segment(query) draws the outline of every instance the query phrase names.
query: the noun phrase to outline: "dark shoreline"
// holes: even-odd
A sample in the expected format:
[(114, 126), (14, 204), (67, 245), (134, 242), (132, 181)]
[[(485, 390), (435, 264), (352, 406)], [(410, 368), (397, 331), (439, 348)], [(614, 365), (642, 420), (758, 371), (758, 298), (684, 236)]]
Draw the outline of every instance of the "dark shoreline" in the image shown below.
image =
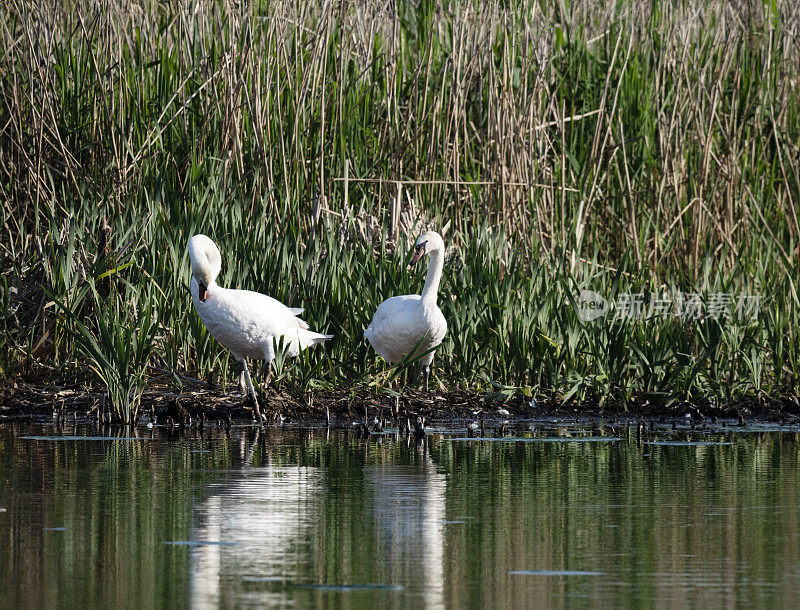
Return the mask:
[[(267, 424), (288, 424), (303, 427), (350, 427), (366, 423), (369, 430), (375, 429), (375, 418), (385, 427), (405, 427), (418, 416), (424, 418), (429, 425), (434, 422), (455, 427), (477, 421), (495, 429), (506, 424), (511, 430), (518, 421), (568, 421), (609, 424), (630, 422), (665, 423), (688, 429), (743, 426), (755, 423), (800, 426), (800, 407), (790, 400), (766, 405), (757, 403), (717, 406), (705, 406), (682, 402), (666, 407), (653, 404), (646, 400), (623, 407), (619, 405), (564, 405), (550, 400), (537, 401), (532, 407), (530, 398), (520, 397), (501, 402), (488, 401), (485, 395), (466, 391), (457, 391), (428, 394), (415, 390), (405, 390), (399, 404), (399, 413), (395, 413), (395, 400), (392, 396), (342, 390), (317, 392), (301, 399), (286, 393), (271, 396), (261, 405)], [(144, 392), (138, 425), (150, 423), (184, 427), (201, 424), (230, 426), (256, 423), (251, 401), (237, 394), (224, 394), (215, 389), (176, 393), (167, 389)], [(19, 421), (58, 421), (62, 423), (108, 423), (98, 419), (102, 393), (94, 390), (21, 384), (0, 391), (0, 424)]]

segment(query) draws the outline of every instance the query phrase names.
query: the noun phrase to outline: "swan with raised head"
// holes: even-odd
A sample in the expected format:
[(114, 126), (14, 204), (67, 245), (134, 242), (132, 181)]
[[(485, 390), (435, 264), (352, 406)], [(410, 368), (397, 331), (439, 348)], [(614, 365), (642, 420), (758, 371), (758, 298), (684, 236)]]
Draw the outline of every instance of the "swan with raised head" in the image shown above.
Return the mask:
[(243, 372), (253, 399), (257, 416), (262, 419), (247, 364), (246, 358), (263, 359), (267, 361), (268, 371), (275, 356), (275, 343), (283, 339), (286, 356), (296, 357), (304, 348), (332, 339), (333, 335), (325, 335), (310, 331), (307, 323), (297, 317), (304, 309), (290, 308), (273, 298), (253, 291), (223, 288), (215, 283), (221, 269), (221, 255), (215, 243), (206, 235), (198, 234), (190, 238), (187, 246), (192, 268), (191, 293), (194, 305), (202, 321), (212, 336), (230, 351), (243, 366)]
[(443, 270), (445, 247), (441, 236), (433, 231), (428, 231), (419, 237), (416, 243), (411, 265), (416, 264), (426, 253), (429, 257), (426, 280), (421, 295), (405, 295), (392, 297), (383, 301), (378, 307), (370, 324), (365, 331), (364, 335), (377, 353), (388, 362), (397, 362), (417, 348), (417, 353), (426, 354), (420, 359), (424, 369), (424, 385), (427, 392), (431, 368), (434, 357), (434, 349), (440, 345), (447, 332), (447, 323), (437, 303), (438, 290)]

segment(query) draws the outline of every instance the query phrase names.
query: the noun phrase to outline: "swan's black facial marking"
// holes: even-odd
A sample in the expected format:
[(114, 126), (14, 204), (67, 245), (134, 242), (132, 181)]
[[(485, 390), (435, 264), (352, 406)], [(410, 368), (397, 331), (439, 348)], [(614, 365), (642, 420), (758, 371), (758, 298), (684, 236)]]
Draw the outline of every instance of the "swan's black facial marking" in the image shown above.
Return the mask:
[(199, 299), (201, 302), (205, 302), (207, 298), (207, 288), (203, 283), (198, 281), (198, 285)]
[(422, 242), (415, 247), (414, 254), (410, 264), (413, 265), (421, 259), (425, 255), (426, 251), (426, 242)]

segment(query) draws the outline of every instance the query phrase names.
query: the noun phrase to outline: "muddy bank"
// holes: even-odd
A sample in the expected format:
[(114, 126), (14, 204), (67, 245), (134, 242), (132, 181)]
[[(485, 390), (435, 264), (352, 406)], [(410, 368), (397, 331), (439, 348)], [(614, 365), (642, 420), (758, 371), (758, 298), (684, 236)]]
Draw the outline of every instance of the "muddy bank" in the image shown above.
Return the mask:
[[(532, 400), (526, 397), (513, 398), (505, 402), (497, 402), (482, 394), (458, 391), (430, 394), (415, 390), (405, 390), (399, 401), (392, 396), (342, 390), (318, 392), (300, 397), (285, 392), (262, 397), (262, 410), (269, 423), (308, 426), (328, 425), (338, 427), (367, 423), (369, 430), (378, 425), (404, 425), (418, 417), (430, 422), (458, 425), (462, 422), (488, 422), (491, 426), (503, 425), (503, 421), (555, 419), (601, 420), (608, 423), (641, 420), (652, 422), (670, 422), (688, 427), (715, 425), (738, 426), (754, 423), (769, 423), (785, 425), (800, 425), (800, 409), (795, 402), (752, 403), (720, 406), (677, 403), (667, 407), (654, 404), (646, 400), (625, 405), (562, 405), (558, 400)], [(151, 423), (179, 426), (196, 425), (202, 422), (219, 425), (247, 424), (256, 422), (251, 401), (235, 393), (224, 394), (215, 388), (177, 393), (165, 388), (155, 388), (144, 393), (139, 424)], [(103, 393), (79, 388), (61, 388), (19, 384), (0, 390), (0, 421), (39, 420), (56, 420), (66, 422), (102, 421)]]

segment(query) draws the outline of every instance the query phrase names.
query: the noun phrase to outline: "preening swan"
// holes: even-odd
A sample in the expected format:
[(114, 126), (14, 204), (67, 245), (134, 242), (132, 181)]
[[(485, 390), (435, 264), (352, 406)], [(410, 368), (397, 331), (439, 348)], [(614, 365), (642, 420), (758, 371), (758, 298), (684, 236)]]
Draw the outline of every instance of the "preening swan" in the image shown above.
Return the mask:
[[(419, 343), (418, 353), (424, 353), (440, 345), (447, 331), (447, 323), (437, 303), (437, 296), (443, 268), (445, 247), (441, 235), (429, 230), (417, 239), (411, 265), (415, 264), (426, 254), (430, 256), (425, 284), (421, 295), (407, 295), (391, 297), (379, 305), (370, 324), (365, 331), (364, 335), (377, 353), (388, 362), (397, 362), (412, 351)], [(424, 384), (427, 392), (431, 366), (434, 356), (433, 350), (421, 358), (424, 369)]]
[(205, 235), (199, 234), (190, 238), (188, 245), (188, 251), (192, 266), (191, 293), (195, 308), (204, 324), (213, 337), (230, 351), (243, 366), (243, 371), (254, 402), (257, 416), (262, 418), (245, 358), (266, 359), (269, 368), (275, 355), (274, 342), (283, 337), (286, 355), (294, 357), (305, 348), (330, 339), (334, 335), (325, 335), (310, 331), (307, 323), (297, 317), (304, 310), (287, 307), (272, 297), (252, 291), (222, 288), (215, 283), (221, 268), (221, 255), (215, 243)]

